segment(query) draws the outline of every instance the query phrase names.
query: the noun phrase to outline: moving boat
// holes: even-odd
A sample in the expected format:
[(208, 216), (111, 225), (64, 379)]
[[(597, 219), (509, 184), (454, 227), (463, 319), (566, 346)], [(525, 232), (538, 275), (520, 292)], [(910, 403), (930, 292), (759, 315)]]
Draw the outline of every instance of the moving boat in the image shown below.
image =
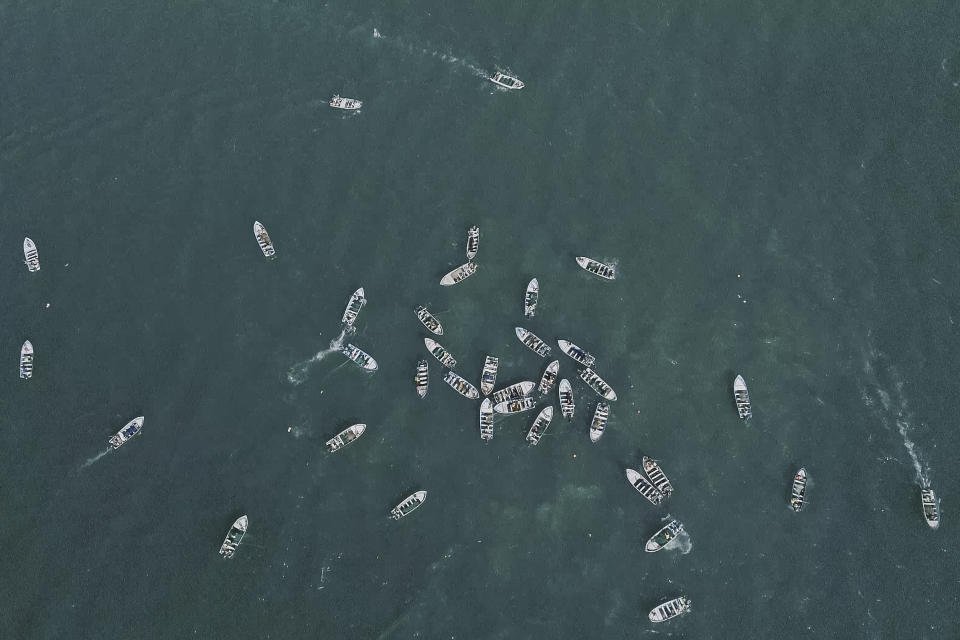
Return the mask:
[(643, 469), (649, 479), (657, 489), (661, 493), (666, 497), (670, 497), (673, 491), (673, 487), (664, 473), (655, 460), (648, 457), (644, 456), (642, 460)]
[(339, 433), (333, 438), (325, 442), (329, 452), (334, 452), (348, 445), (360, 437), (364, 432), (366, 428), (366, 424), (356, 424), (350, 426)]
[(520, 399), (501, 402), (494, 405), (494, 410), (496, 413), (507, 414), (519, 413), (533, 409), (536, 405), (535, 399), (531, 397), (525, 397)]
[(580, 373), (580, 378), (585, 382), (597, 393), (609, 401), (617, 401), (617, 396), (613, 389), (598, 375), (591, 368), (585, 368)]
[(23, 243), (23, 248), (26, 264), (29, 272), (35, 272), (40, 270), (38, 254), (35, 244), (29, 237), (25, 237)]
[(689, 611), (691, 606), (691, 601), (683, 595), (672, 600), (662, 603), (649, 612), (649, 618), (652, 622), (659, 623), (676, 617)]
[(738, 412), (740, 418), (746, 420), (752, 416), (752, 410), (747, 387), (743, 378), (741, 375), (737, 375), (733, 384), (735, 401)]
[(587, 257), (577, 257), (576, 261), (582, 268), (591, 273), (605, 279), (611, 280), (615, 279), (615, 267), (597, 261)]
[(473, 226), (469, 228), (467, 235), (467, 240), (466, 257), (471, 262), (478, 252), (479, 240), (479, 227)]
[(534, 317), (539, 295), (539, 284), (537, 278), (533, 278), (529, 283), (526, 290), (524, 300), (524, 313), (525, 317), (530, 318)]
[(436, 335), (443, 335), (443, 329), (439, 321), (423, 306), (417, 306), (415, 311), (418, 318), (427, 329)]
[(538, 390), (541, 395), (547, 395), (551, 390), (556, 381), (559, 367), (559, 360), (555, 360), (548, 364), (539, 382)]
[(347, 327), (352, 327), (360, 311), (366, 303), (364, 291), (362, 287), (356, 290), (352, 295), (342, 317), (342, 323)]
[(113, 449), (117, 449), (129, 440), (141, 432), (144, 420), (143, 416), (135, 418), (127, 423), (117, 434), (108, 439), (108, 443)]
[(627, 478), (637, 491), (655, 505), (659, 505), (664, 498), (663, 494), (641, 474), (633, 469), (627, 468), (626, 473)]
[(428, 362), (424, 359), (417, 361), (416, 372), (414, 379), (417, 392), (421, 398), (425, 397), (427, 395), (429, 382), (429, 371)]
[(428, 350), (441, 364), (451, 369), (456, 366), (456, 361), (449, 352), (448, 352), (437, 342), (429, 338), (424, 338), (425, 345)]
[(443, 286), (451, 286), (458, 283), (472, 275), (477, 271), (477, 264), (473, 262), (469, 262), (454, 269), (445, 275), (441, 280), (440, 284)]
[(921, 488), (921, 498), (924, 517), (928, 525), (933, 529), (937, 529), (940, 522), (940, 514), (938, 501), (934, 492), (931, 488)]
[(28, 379), (32, 377), (34, 364), (34, 353), (32, 343), (28, 340), (23, 343), (20, 354), (19, 373), (21, 379)]
[(465, 379), (454, 372), (448, 370), (444, 377), (444, 381), (453, 389), (463, 396), (469, 399), (478, 399), (480, 395), (477, 389)]
[(646, 543), (645, 548), (645, 552), (657, 552), (665, 547), (679, 535), (683, 530), (683, 526), (679, 521), (674, 519), (654, 534)]
[(492, 82), (506, 89), (517, 90), (521, 89), (525, 86), (524, 83), (515, 77), (497, 71), (494, 76), (487, 78)]
[(226, 558), (233, 558), (234, 555), (248, 527), (248, 517), (244, 514), (234, 522), (227, 534), (219, 550), (219, 554)]
[(275, 255), (275, 249), (265, 228), (259, 221), (255, 221), (253, 227), (257, 242), (264, 256), (268, 258), (273, 258)]
[(376, 371), (378, 366), (375, 360), (368, 354), (354, 345), (348, 344), (339, 350), (349, 359), (367, 371)]
[(489, 395), (495, 385), (498, 369), (498, 358), (493, 356), (488, 355), (485, 359), (481, 377), (480, 388), (484, 396)]
[(800, 512), (804, 506), (805, 502), (805, 489), (807, 481), (807, 475), (803, 467), (795, 475), (792, 484), (790, 504), (792, 508), (795, 512)]
[(526, 437), (526, 441), (533, 446), (537, 445), (549, 426), (553, 416), (554, 410), (552, 406), (547, 406), (542, 410), (534, 421)]
[(558, 345), (561, 351), (566, 355), (586, 367), (591, 367), (595, 361), (595, 357), (591, 354), (571, 342), (566, 340), (558, 339)]
[(421, 490), (414, 493), (409, 496), (392, 509), (389, 516), (394, 520), (398, 520), (414, 511), (424, 503), (427, 493)]
[(518, 339), (525, 345), (540, 356), (545, 357), (550, 355), (551, 351), (550, 347), (543, 341), (533, 333), (521, 327), (516, 327), (515, 330)]
[(609, 405), (602, 401), (597, 404), (591, 424), (589, 434), (591, 442), (597, 442), (603, 434), (609, 415)]
[(562, 379), (559, 384), (558, 390), (560, 407), (563, 417), (568, 420), (572, 420), (574, 416), (575, 406), (571, 385), (567, 379)]
[(522, 381), (499, 390), (493, 393), (492, 399), (495, 404), (511, 400), (521, 399), (529, 395), (534, 388), (534, 383), (529, 381)]
[(362, 108), (362, 102), (356, 99), (344, 98), (336, 94), (331, 100), (329, 104), (331, 107), (346, 110), (356, 110)]
[(484, 398), (480, 406), (480, 416), (479, 423), (481, 440), (488, 441), (493, 438), (493, 404), (489, 398)]

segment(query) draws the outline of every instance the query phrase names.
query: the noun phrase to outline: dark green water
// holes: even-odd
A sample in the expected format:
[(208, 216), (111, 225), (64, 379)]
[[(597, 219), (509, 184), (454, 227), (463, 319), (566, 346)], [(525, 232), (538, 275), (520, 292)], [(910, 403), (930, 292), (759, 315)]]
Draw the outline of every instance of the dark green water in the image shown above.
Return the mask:
[[(655, 634), (694, 638), (948, 638), (960, 633), (956, 363), (958, 359), (960, 12), (954, 3), (453, 3), (293, 2), (41, 3), (0, 1), (0, 203), (3, 316), (0, 337), (7, 375), (0, 397), (1, 627), (4, 638), (634, 638)], [(502, 420), (487, 447), (478, 438), (477, 405), (452, 393), (431, 359), (432, 389), (421, 401), (410, 383), (425, 333), (411, 310), (427, 303), (447, 329), (441, 341), (459, 360), (457, 371), (477, 383), (485, 353), (500, 356), (502, 382), (537, 378), (545, 363), (514, 339), (515, 324), (587, 347), (619, 395), (604, 439), (592, 446), (585, 433), (595, 397), (564, 358), (560, 375), (574, 380), (579, 412), (572, 425), (557, 419), (537, 449), (522, 442), (533, 414)], [(381, 370), (369, 377), (335, 353), (308, 362), (336, 336), (344, 304), (358, 285), (368, 294), (353, 341), (377, 358)], [(677, 491), (662, 508), (648, 505), (626, 482), (622, 471), (646, 454), (661, 460)], [(668, 513), (685, 523), (693, 548), (647, 555), (642, 544)], [(454, 288), (439, 288), (439, 277), (462, 261), (465, 230), (480, 225), (479, 273)], [(694, 601), (690, 615), (658, 626), (646, 620), (652, 606), (682, 593)], [(217, 549), (233, 518), (246, 513), (251, 527), (234, 561), (219, 559)], [(810, 473), (809, 508), (798, 516), (786, 507), (790, 477), (801, 464)], [(920, 482), (930, 482), (942, 498), (943, 525), (930, 532), (920, 515)], [(353, 421), (369, 424), (363, 439), (337, 455), (325, 455), (322, 442)], [(737, 372), (750, 384), (755, 416), (746, 426), (736, 418), (729, 385)], [(392, 505), (419, 487), (430, 491), (426, 505), (399, 524), (385, 518)], [(618, 280), (604, 283), (577, 268), (572, 257), (583, 254), (617, 263)], [(144, 435), (97, 460), (111, 433), (142, 413)], [(499, 92), (481, 75), (509, 68), (528, 84), (522, 92)], [(37, 351), (34, 379), (16, 378), (17, 350), (28, 337)], [(536, 275), (542, 287), (538, 317), (522, 320), (523, 288)], [(250, 231), (255, 218), (267, 224), (278, 258), (265, 262)], [(23, 236), (36, 240), (43, 270), (30, 275), (20, 262)], [(344, 115), (325, 106), (334, 92), (365, 100), (360, 114)]]

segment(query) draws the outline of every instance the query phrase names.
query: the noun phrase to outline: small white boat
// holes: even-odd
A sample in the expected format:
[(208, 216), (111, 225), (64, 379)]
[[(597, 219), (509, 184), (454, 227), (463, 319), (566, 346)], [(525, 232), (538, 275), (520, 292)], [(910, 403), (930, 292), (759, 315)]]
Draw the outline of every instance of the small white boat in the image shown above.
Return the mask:
[(494, 75), (494, 76), (487, 78), (492, 82), (503, 88), (513, 90), (518, 90), (524, 88), (524, 83), (517, 78), (498, 71)]
[(23, 247), (25, 262), (29, 272), (36, 272), (40, 270), (38, 254), (35, 244), (29, 237), (25, 237), (23, 243)]
[(466, 257), (471, 262), (478, 252), (480, 232), (478, 226), (472, 226), (468, 231), (467, 238)]
[(417, 362), (416, 373), (414, 379), (418, 395), (422, 398), (427, 395), (429, 382), (429, 369), (427, 360), (422, 359)]
[(551, 423), (554, 411), (553, 406), (547, 406), (540, 412), (534, 421), (526, 437), (526, 441), (533, 446), (537, 445)]
[(347, 306), (342, 317), (342, 324), (346, 327), (352, 327), (360, 311), (366, 303), (364, 290), (361, 286), (352, 294)]
[(790, 505), (795, 512), (800, 512), (805, 504), (805, 489), (807, 481), (807, 475), (804, 468), (801, 468), (795, 475), (792, 483)]
[(442, 365), (452, 369), (456, 366), (456, 361), (451, 354), (447, 351), (438, 343), (430, 338), (424, 338), (425, 345), (428, 350)]
[(660, 604), (649, 612), (649, 618), (651, 622), (659, 623), (679, 616), (689, 611), (691, 607), (691, 602), (685, 595)]
[(537, 336), (531, 332), (521, 327), (515, 327), (515, 332), (519, 340), (530, 349), (542, 357), (546, 357), (550, 355), (551, 351), (550, 347), (542, 340)]
[(636, 490), (653, 504), (658, 505), (663, 501), (664, 495), (640, 473), (633, 469), (627, 468), (626, 473), (627, 478), (630, 483)]
[(414, 493), (409, 496), (392, 509), (389, 516), (394, 520), (398, 520), (412, 512), (424, 503), (427, 493), (421, 490)]
[(264, 256), (268, 258), (273, 258), (276, 252), (271, 240), (264, 226), (259, 221), (255, 221), (253, 227), (256, 240)]
[(339, 433), (333, 438), (327, 441), (326, 444), (329, 452), (334, 452), (348, 445), (360, 437), (364, 432), (366, 428), (366, 424), (356, 424), (350, 426)]
[(680, 534), (683, 530), (683, 526), (678, 520), (672, 520), (666, 525), (649, 538), (645, 546), (645, 552), (656, 552), (664, 548)]
[(574, 418), (575, 406), (572, 387), (567, 379), (562, 379), (559, 384), (558, 391), (560, 407), (563, 417), (570, 421)]
[(752, 416), (752, 410), (747, 387), (743, 378), (741, 375), (737, 375), (733, 384), (735, 402), (738, 412), (740, 418), (746, 420)]
[(244, 514), (234, 522), (227, 534), (219, 550), (219, 554), (225, 558), (232, 559), (248, 527), (248, 517)]
[(537, 278), (533, 278), (528, 284), (525, 294), (524, 301), (524, 314), (526, 318), (531, 318), (535, 316), (536, 306), (538, 302), (539, 294), (539, 284)]
[(441, 323), (423, 306), (418, 306), (415, 310), (417, 316), (421, 323), (430, 331), (436, 335), (443, 335), (443, 329)]
[(560, 349), (564, 354), (586, 367), (591, 367), (595, 361), (595, 357), (588, 352), (582, 349), (575, 344), (566, 340), (558, 339), (557, 341)]
[(527, 381), (521, 381), (494, 392), (492, 396), (493, 403), (497, 404), (511, 400), (521, 399), (531, 394), (535, 386), (533, 382)]
[(469, 399), (478, 399), (480, 395), (477, 389), (465, 379), (454, 372), (448, 370), (444, 376), (444, 380), (447, 384), (461, 395)]
[(590, 258), (589, 257), (576, 257), (577, 264), (587, 271), (604, 279), (615, 280), (615, 267), (597, 261)]
[(441, 280), (440, 284), (443, 286), (451, 286), (464, 280), (475, 273), (477, 269), (477, 264), (473, 262), (469, 262), (454, 269), (446, 274)]
[(617, 395), (611, 387), (590, 368), (586, 368), (580, 372), (580, 378), (585, 382), (599, 395), (609, 401), (617, 401)]
[(930, 528), (937, 529), (940, 523), (940, 513), (938, 500), (932, 488), (921, 488), (921, 498), (923, 514), (926, 521)]
[(481, 440), (488, 441), (493, 438), (493, 404), (489, 398), (484, 398), (480, 406), (480, 416), (479, 423)]
[(554, 360), (548, 364), (539, 382), (538, 388), (538, 392), (543, 396), (547, 395), (552, 390), (557, 378), (559, 366), (559, 360)]
[(609, 415), (609, 406), (606, 402), (600, 401), (596, 407), (589, 431), (589, 435), (591, 442), (596, 442), (600, 439), (604, 432)]
[(348, 344), (340, 349), (341, 353), (360, 367), (368, 371), (376, 371), (378, 367), (377, 362), (368, 354), (359, 348), (352, 344)]
[(329, 104), (331, 107), (346, 110), (357, 110), (362, 107), (362, 103), (360, 100), (348, 98), (344, 98), (336, 94), (331, 100)]
[(144, 416), (134, 418), (130, 421), (116, 434), (109, 439), (108, 443), (113, 449), (117, 449), (126, 442), (140, 433), (144, 422)]
[(525, 397), (520, 399), (501, 402), (494, 405), (494, 412), (502, 414), (510, 414), (524, 412), (535, 408), (536, 402), (534, 398), (530, 397)]
[(644, 455), (642, 462), (643, 469), (649, 479), (657, 489), (666, 497), (670, 497), (673, 491), (673, 487), (664, 473), (655, 460)]
[(497, 357), (488, 355), (485, 359), (481, 377), (480, 388), (481, 392), (485, 396), (489, 395), (493, 389), (496, 381), (498, 370), (498, 365), (499, 361)]
[(28, 340), (23, 343), (20, 351), (19, 374), (21, 379), (27, 379), (32, 378), (34, 366), (34, 352), (32, 343)]

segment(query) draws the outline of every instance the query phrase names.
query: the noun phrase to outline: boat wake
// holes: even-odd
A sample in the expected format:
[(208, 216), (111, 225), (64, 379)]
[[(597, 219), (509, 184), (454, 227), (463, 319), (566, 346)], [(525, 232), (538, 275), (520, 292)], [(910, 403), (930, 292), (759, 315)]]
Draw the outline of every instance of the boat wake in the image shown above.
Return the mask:
[(80, 470), (85, 469), (98, 461), (112, 451), (112, 448), (108, 447), (108, 448), (101, 452), (97, 455), (91, 458), (88, 458), (85, 463), (81, 465)]
[(398, 36), (384, 36), (374, 27), (372, 36), (375, 40), (388, 44), (397, 49), (416, 55), (423, 55), (433, 57), (449, 64), (454, 67), (469, 71), (479, 77), (488, 78), (492, 75), (478, 66), (462, 58), (449, 53), (444, 53), (440, 51), (407, 42)]
[(343, 345), (343, 341), (347, 334), (347, 330), (345, 327), (336, 338), (330, 341), (328, 348), (317, 353), (312, 357), (308, 359), (297, 363), (290, 367), (287, 373), (287, 379), (293, 385), (298, 386), (308, 379), (310, 371), (314, 365), (333, 353), (338, 353)]
[[(692, 550), (693, 546), (691, 538), (685, 527), (675, 538), (667, 543), (663, 548), (663, 550), (672, 551), (678, 551), (683, 555), (689, 554)], [(665, 524), (674, 518), (668, 514), (660, 520)]]

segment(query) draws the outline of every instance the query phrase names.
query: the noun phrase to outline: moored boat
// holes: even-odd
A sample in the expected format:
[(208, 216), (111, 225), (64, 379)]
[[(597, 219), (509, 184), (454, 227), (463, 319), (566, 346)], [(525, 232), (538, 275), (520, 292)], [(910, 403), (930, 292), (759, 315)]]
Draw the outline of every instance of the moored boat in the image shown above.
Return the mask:
[(234, 555), (248, 527), (248, 517), (244, 515), (235, 520), (225, 538), (219, 550), (219, 554), (226, 558), (233, 558)]
[(443, 335), (443, 329), (441, 323), (423, 306), (417, 306), (415, 310), (417, 316), (421, 323), (430, 331), (436, 335)]
[(342, 354), (359, 366), (368, 371), (376, 371), (378, 367), (377, 362), (368, 354), (353, 344), (349, 344), (340, 348)]
[(447, 351), (437, 342), (429, 338), (424, 338), (425, 345), (429, 352), (443, 365), (451, 369), (456, 366), (456, 361), (451, 354)]
[(560, 349), (564, 354), (586, 367), (591, 367), (595, 361), (595, 357), (591, 354), (571, 342), (566, 340), (558, 339), (557, 341)]
[(469, 399), (476, 399), (480, 397), (478, 390), (469, 382), (454, 372), (448, 370), (444, 377), (444, 381), (453, 389), (463, 396)]
[(582, 268), (591, 273), (605, 279), (611, 280), (615, 279), (615, 266), (605, 264), (587, 257), (577, 257), (576, 261)]
[(255, 221), (253, 227), (256, 240), (264, 256), (268, 258), (273, 258), (275, 255), (275, 249), (265, 227), (259, 221)]
[(418, 395), (422, 398), (427, 395), (429, 383), (429, 368), (427, 360), (422, 359), (417, 362), (416, 371), (414, 379)]
[(649, 479), (654, 485), (665, 497), (669, 497), (673, 492), (673, 487), (664, 473), (656, 461), (651, 458), (644, 456), (642, 460), (643, 469)]
[(752, 416), (752, 410), (747, 387), (743, 378), (741, 375), (737, 375), (733, 384), (735, 404), (740, 418), (746, 420)]
[(327, 447), (329, 452), (334, 452), (348, 445), (360, 437), (364, 432), (366, 428), (366, 424), (355, 424), (348, 427), (326, 442)]
[(550, 347), (542, 340), (537, 336), (528, 330), (521, 327), (515, 327), (515, 332), (519, 340), (530, 349), (542, 357), (546, 357), (550, 355), (551, 351)]
[(484, 398), (480, 406), (480, 416), (479, 420), (480, 434), (481, 439), (485, 441), (491, 440), (494, 434), (493, 429), (493, 404), (489, 398)]
[(366, 302), (364, 290), (361, 286), (352, 294), (347, 306), (342, 317), (342, 324), (348, 327), (352, 327), (360, 311)]
[(477, 269), (477, 264), (473, 262), (469, 262), (452, 270), (442, 277), (440, 284), (443, 286), (451, 286), (462, 281), (475, 273)]
[(632, 469), (628, 468), (625, 470), (628, 481), (633, 485), (636, 490), (653, 504), (658, 505), (663, 501), (664, 495), (640, 473)]
[(537, 445), (551, 423), (554, 411), (553, 406), (547, 406), (540, 412), (534, 421), (526, 437), (526, 441), (533, 446)]
[(538, 387), (538, 392), (543, 396), (547, 395), (551, 390), (556, 381), (559, 367), (559, 360), (554, 360), (547, 365), (541, 378)]
[(524, 301), (524, 313), (525, 317), (530, 318), (534, 317), (539, 295), (539, 284), (537, 278), (533, 278), (528, 284), (525, 294)]
[(485, 396), (489, 395), (493, 389), (496, 381), (499, 361), (497, 357), (487, 355), (485, 359), (481, 377), (480, 388), (481, 392)]
[(800, 512), (804, 506), (805, 502), (805, 489), (807, 482), (807, 475), (804, 468), (801, 468), (795, 475), (792, 483), (790, 503), (792, 509), (796, 512)]
[(398, 520), (414, 511), (423, 504), (426, 498), (427, 492), (422, 490), (414, 493), (409, 496), (392, 509), (389, 516), (394, 520)]
[(469, 228), (467, 235), (466, 256), (468, 261), (472, 261), (478, 252), (480, 232), (478, 226), (473, 226)]
[(536, 402), (534, 398), (530, 397), (525, 397), (520, 399), (501, 402), (494, 405), (494, 412), (502, 414), (510, 414), (524, 412), (535, 408)]
[(517, 90), (521, 89), (525, 86), (524, 83), (517, 78), (498, 71), (492, 76), (487, 79), (501, 87), (512, 90)]
[(346, 110), (359, 110), (362, 106), (362, 101), (356, 99), (344, 98), (336, 94), (331, 100), (329, 104), (331, 107)]
[(937, 529), (940, 522), (940, 515), (939, 504), (935, 494), (932, 488), (921, 488), (921, 499), (923, 514), (926, 521), (930, 528)]
[(559, 400), (562, 416), (568, 420), (572, 420), (574, 416), (575, 406), (572, 387), (567, 379), (561, 379), (558, 389)]
[(596, 442), (600, 439), (604, 432), (609, 415), (609, 406), (606, 402), (600, 401), (596, 407), (589, 431), (589, 435), (591, 442)]
[(645, 546), (645, 552), (656, 552), (664, 548), (678, 536), (683, 530), (683, 526), (679, 521), (674, 519), (650, 537)]
[(511, 400), (521, 399), (531, 394), (534, 388), (534, 383), (529, 381), (521, 381), (494, 392), (492, 396), (492, 401), (496, 404)]
[(27, 379), (32, 378), (34, 366), (34, 352), (32, 343), (28, 340), (23, 343), (20, 351), (19, 370), (20, 379)]
[(126, 442), (140, 433), (144, 422), (144, 417), (140, 416), (133, 419), (127, 423), (124, 427), (107, 441), (113, 449), (117, 449)]
[(659, 623), (674, 618), (683, 614), (690, 610), (691, 606), (691, 600), (683, 596), (662, 603), (649, 612), (649, 618), (652, 622)]
[(36, 272), (40, 270), (38, 254), (35, 244), (29, 237), (25, 237), (23, 242), (24, 260), (29, 272)]
[(585, 382), (597, 393), (609, 401), (617, 401), (617, 396), (613, 389), (598, 375), (591, 368), (587, 368), (580, 371), (580, 378)]

